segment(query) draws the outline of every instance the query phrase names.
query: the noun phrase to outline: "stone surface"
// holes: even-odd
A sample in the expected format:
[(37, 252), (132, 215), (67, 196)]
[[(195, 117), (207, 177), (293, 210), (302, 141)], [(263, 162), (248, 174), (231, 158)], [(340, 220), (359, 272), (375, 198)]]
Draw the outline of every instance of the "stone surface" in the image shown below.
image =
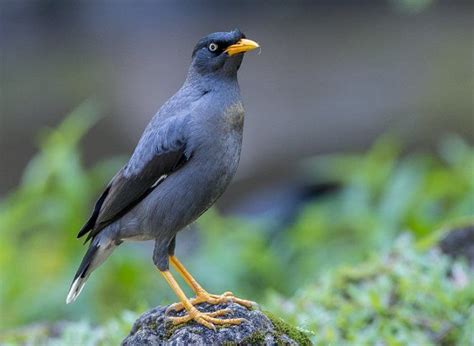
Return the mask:
[(454, 258), (463, 257), (467, 260), (470, 266), (474, 268), (474, 225), (469, 225), (464, 227), (455, 228), (446, 233), (446, 235), (439, 241), (439, 246), (444, 253)]
[[(243, 318), (247, 320), (240, 325), (218, 326), (216, 332), (194, 322), (176, 326), (171, 323), (165, 314), (166, 307), (157, 307), (141, 315), (134, 324), (130, 333), (123, 341), (122, 345), (127, 346), (150, 345), (268, 345), (311, 345), (308, 337), (302, 332), (279, 319), (256, 309), (250, 310), (231, 302), (217, 305), (199, 304), (198, 309), (204, 312), (210, 312), (226, 308), (233, 311), (226, 318)], [(177, 313), (173, 311), (168, 316), (182, 316), (184, 312)]]

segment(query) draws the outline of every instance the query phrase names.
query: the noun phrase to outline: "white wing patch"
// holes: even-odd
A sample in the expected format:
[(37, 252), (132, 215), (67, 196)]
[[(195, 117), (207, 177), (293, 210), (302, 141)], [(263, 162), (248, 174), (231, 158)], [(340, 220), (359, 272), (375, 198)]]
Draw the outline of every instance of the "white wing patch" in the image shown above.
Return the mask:
[(160, 176), (151, 187), (152, 189), (159, 185), (163, 180), (167, 178), (168, 175), (165, 174), (165, 175)]

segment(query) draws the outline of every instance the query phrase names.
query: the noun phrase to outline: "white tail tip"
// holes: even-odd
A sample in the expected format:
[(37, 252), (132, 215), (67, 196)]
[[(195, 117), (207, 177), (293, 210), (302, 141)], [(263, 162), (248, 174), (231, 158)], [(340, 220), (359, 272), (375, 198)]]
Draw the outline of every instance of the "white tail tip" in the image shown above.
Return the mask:
[(85, 282), (84, 278), (78, 277), (72, 284), (66, 299), (66, 304), (70, 304), (70, 303), (74, 302), (81, 292), (84, 286)]

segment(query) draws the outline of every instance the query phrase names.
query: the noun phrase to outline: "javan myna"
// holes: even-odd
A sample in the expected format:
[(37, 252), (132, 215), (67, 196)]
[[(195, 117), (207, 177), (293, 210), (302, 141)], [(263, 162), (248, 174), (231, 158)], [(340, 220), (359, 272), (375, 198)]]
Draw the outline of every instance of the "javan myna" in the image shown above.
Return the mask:
[[(229, 184), (237, 169), (241, 150), (244, 114), (237, 76), (245, 52), (256, 49), (259, 45), (246, 37), (240, 30), (213, 33), (199, 40), (193, 51), (191, 65), (184, 84), (158, 111), (146, 128), (128, 163), (117, 172), (98, 199), (89, 219), (80, 231), (78, 237), (86, 235), (90, 245), (75, 276), (67, 298), (67, 303), (73, 302), (77, 298), (90, 274), (125, 240), (155, 240), (153, 259), (155, 265), (181, 301), (172, 307), (178, 311), (186, 308), (187, 314), (182, 317), (172, 317), (173, 323), (178, 324), (193, 320), (211, 329), (217, 324), (240, 324), (242, 319), (216, 319), (229, 311), (224, 310), (208, 313), (200, 312), (195, 305), (205, 302), (216, 304), (229, 300), (247, 307), (253, 304), (249, 301), (240, 299), (227, 292), (221, 295), (209, 294), (201, 287), (174, 255), (176, 233), (195, 220), (217, 201)], [(196, 294), (196, 298), (188, 299), (169, 270), (169, 262)]]

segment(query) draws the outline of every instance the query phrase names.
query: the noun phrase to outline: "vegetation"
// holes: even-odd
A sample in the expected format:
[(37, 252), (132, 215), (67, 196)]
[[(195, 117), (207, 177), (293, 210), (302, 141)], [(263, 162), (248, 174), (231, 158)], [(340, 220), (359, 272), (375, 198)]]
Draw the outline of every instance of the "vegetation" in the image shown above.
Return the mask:
[[(339, 186), (338, 190), (315, 199), (304, 207), (293, 224), (284, 229), (276, 229), (271, 219), (265, 219), (253, 224), (243, 220), (219, 217), (215, 210), (208, 212), (199, 222), (203, 239), (199, 255), (193, 256), (192, 268), (195, 272), (207, 267), (212, 268), (214, 263), (222, 263), (217, 278), (213, 272), (203, 273), (206, 282), (210, 282), (221, 290), (226, 288), (218, 283), (229, 284), (249, 296), (258, 297), (269, 288), (289, 295), (302, 285), (316, 280), (322, 269), (327, 270), (341, 264), (362, 260), (375, 251), (389, 249), (400, 232), (408, 231), (428, 247), (434, 244), (441, 230), (453, 223), (474, 221), (474, 150), (458, 137), (449, 135), (440, 145), (438, 156), (421, 153), (401, 156), (401, 147), (392, 137), (383, 137), (366, 154), (332, 155), (313, 159), (303, 165), (302, 171), (316, 183), (333, 183)], [(229, 248), (233, 249), (231, 257), (226, 254)], [(287, 279), (288, 272), (292, 272), (292, 280)], [(220, 243), (217, 247), (215, 239)]]
[(100, 327), (92, 325), (91, 323), (86, 321), (70, 322), (62, 322), (50, 324), (43, 324), (26, 327), (8, 331), (3, 333), (0, 338), (1, 345), (40, 345), (57, 346), (70, 345), (93, 346), (97, 345), (106, 346), (113, 346), (120, 345), (122, 341), (130, 331), (131, 326), (138, 317), (138, 314), (127, 311), (120, 314), (120, 317), (114, 318), (102, 323)]
[[(286, 334), (305, 345), (309, 343), (308, 334), (315, 345), (371, 345), (375, 344), (394, 345), (469, 345), (474, 338), (474, 273), (460, 261), (454, 261), (436, 251), (418, 252), (408, 234), (399, 238), (391, 250), (356, 266), (345, 266), (324, 275), (316, 282), (300, 289), (294, 297), (288, 298), (275, 294), (268, 298), (266, 306), (272, 313), (266, 312), (280, 333)], [(127, 335), (134, 320), (138, 317), (137, 313), (125, 312), (120, 318), (112, 319), (98, 327), (86, 322), (61, 323), (51, 326), (42, 326), (5, 333), (2, 341), (13, 344), (38, 344), (59, 345), (70, 344), (93, 345), (116, 345)], [(282, 321), (275, 315), (282, 316), (292, 324), (300, 326), (300, 331)], [(263, 339), (263, 335), (253, 335), (253, 341)]]
[[(402, 154), (403, 149), (393, 137), (383, 137), (365, 154), (340, 154), (314, 158), (303, 164), (299, 174), (313, 184), (334, 184), (338, 188), (308, 202), (290, 225), (276, 227), (270, 217), (252, 221), (233, 217), (223, 217), (213, 208), (199, 220), (192, 249), (182, 256), (184, 262), (209, 291), (220, 292), (230, 289), (236, 294), (262, 302), (268, 301), (271, 310), (299, 325), (317, 332), (314, 340), (349, 340), (366, 337), (383, 329), (382, 335), (389, 337), (395, 325), (388, 322), (393, 307), (385, 301), (387, 292), (402, 290), (394, 305), (402, 318), (415, 297), (409, 295), (409, 289), (414, 289), (426, 280), (426, 288), (435, 289), (434, 277), (439, 279), (449, 264), (447, 259), (438, 259), (437, 266), (423, 271), (421, 262), (433, 259), (431, 254), (417, 254), (412, 243), (405, 253), (398, 244), (393, 251), (400, 267), (390, 267), (386, 256), (381, 263), (370, 257), (375, 253), (387, 253), (402, 232), (409, 232), (419, 248), (427, 249), (435, 243), (441, 231), (453, 222), (470, 222), (474, 217), (474, 149), (461, 138), (451, 134), (440, 142), (437, 154), (422, 153)], [(117, 325), (121, 319), (108, 322), (111, 316), (121, 316), (123, 310), (144, 311), (150, 306), (172, 302), (175, 298), (154, 270), (151, 258), (151, 244), (125, 244), (92, 276), (77, 303), (70, 305), (64, 303), (70, 281), (85, 250), (74, 237), (89, 213), (94, 199), (123, 162), (123, 158), (105, 160), (93, 167), (85, 167), (81, 160), (80, 140), (95, 121), (99, 112), (95, 104), (87, 103), (72, 113), (57, 128), (43, 132), (40, 137), (40, 149), (26, 169), (19, 187), (0, 202), (0, 306), (0, 338), (19, 326), (33, 323), (72, 320), (68, 325), (87, 330), (98, 323), (105, 327), (91, 329), (103, 336), (108, 325)], [(433, 295), (439, 304), (424, 301), (416, 306), (428, 311), (426, 320), (421, 309), (416, 327), (435, 334), (449, 327), (445, 340), (462, 340), (466, 332), (458, 328), (460, 321), (468, 321), (464, 308), (472, 297), (466, 293), (454, 299), (455, 285), (444, 275)], [(385, 267), (375, 280), (351, 284), (346, 297), (339, 292), (347, 277), (344, 270), (331, 273), (333, 268), (368, 261), (360, 267), (369, 272)], [(321, 306), (314, 315), (304, 309), (300, 318), (295, 311), (281, 306), (301, 306), (304, 296)], [(417, 340), (436, 340), (421, 331), (407, 328), (404, 321), (398, 328)], [(348, 326), (368, 324), (365, 335), (353, 335)], [(178, 241), (178, 254), (189, 236), (185, 235)], [(410, 271), (409, 259), (419, 266)], [(381, 316), (372, 314), (376, 304)], [(446, 296), (441, 294), (441, 287), (448, 289)], [(360, 308), (360, 315), (350, 312)], [(337, 322), (330, 327), (325, 321)], [(281, 297), (292, 297), (298, 291), (291, 301)]]
[(316, 345), (372, 345), (377, 344), (392, 345), (469, 345), (474, 339), (474, 276), (473, 271), (460, 262), (453, 263), (451, 259), (433, 250), (422, 254), (416, 250), (409, 236), (399, 237), (393, 249), (381, 257), (375, 256), (366, 262), (355, 266), (346, 266), (325, 275), (315, 283), (303, 288), (290, 300), (276, 295), (270, 301), (269, 306), (273, 312), (285, 317), (292, 323), (314, 332), (312, 338)]

